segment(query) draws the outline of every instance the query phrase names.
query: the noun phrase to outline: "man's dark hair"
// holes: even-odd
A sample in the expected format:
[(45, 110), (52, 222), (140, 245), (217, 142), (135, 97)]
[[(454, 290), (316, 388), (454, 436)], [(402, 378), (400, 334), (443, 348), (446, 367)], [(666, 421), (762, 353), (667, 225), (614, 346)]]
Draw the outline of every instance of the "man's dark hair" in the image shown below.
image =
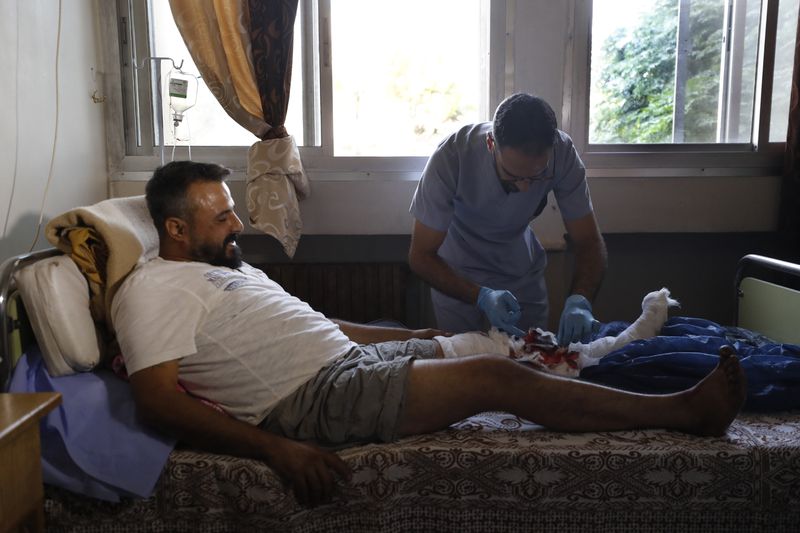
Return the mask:
[(146, 186), (146, 200), (149, 211), (160, 237), (165, 230), (164, 222), (170, 217), (178, 217), (188, 221), (191, 214), (191, 208), (187, 200), (187, 192), (191, 184), (198, 182), (206, 182), (210, 181), (221, 182), (230, 174), (229, 169), (213, 163), (201, 163), (190, 161), (174, 161), (157, 168)]
[(553, 108), (545, 101), (539, 97), (524, 93), (516, 93), (505, 99), (498, 107), (495, 113), (493, 123), (493, 137), (500, 148), (510, 147), (523, 150), (527, 153), (537, 154), (542, 152), (554, 144), (557, 131), (557, 121)]

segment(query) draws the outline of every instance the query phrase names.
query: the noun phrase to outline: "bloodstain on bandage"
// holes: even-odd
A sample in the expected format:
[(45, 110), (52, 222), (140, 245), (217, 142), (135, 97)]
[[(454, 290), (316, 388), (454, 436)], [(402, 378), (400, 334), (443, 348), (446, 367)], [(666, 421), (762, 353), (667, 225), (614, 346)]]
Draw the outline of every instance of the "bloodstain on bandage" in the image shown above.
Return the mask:
[(578, 362), (579, 353), (575, 351), (570, 351), (565, 347), (558, 346), (554, 335), (537, 328), (531, 328), (512, 351), (512, 358), (528, 363), (547, 371), (568, 376), (576, 376), (580, 370)]

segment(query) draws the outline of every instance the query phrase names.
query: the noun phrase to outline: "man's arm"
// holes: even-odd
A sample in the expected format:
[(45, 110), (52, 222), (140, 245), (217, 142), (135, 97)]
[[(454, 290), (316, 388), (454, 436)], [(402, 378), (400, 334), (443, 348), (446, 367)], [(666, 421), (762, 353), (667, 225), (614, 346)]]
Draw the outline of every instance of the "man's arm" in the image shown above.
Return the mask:
[(431, 328), (413, 330), (404, 328), (376, 326), (354, 323), (336, 319), (330, 319), (339, 326), (343, 333), (354, 342), (361, 344), (368, 344), (396, 340), (400, 341), (407, 340), (414, 338), (421, 339), (431, 339), (435, 336), (447, 336), (450, 334), (440, 330)]
[(300, 502), (314, 504), (330, 500), (335, 486), (334, 473), (348, 480), (351, 470), (337, 455), (320, 449), (313, 445), (290, 440), (270, 433), (244, 422), (239, 421), (212, 409), (177, 389), (178, 360), (165, 362), (139, 371), (131, 375), (130, 380), (139, 415), (145, 423), (170, 434), (195, 447), (203, 450), (262, 460), (276, 471), (292, 489)]
[(592, 212), (585, 216), (571, 221), (565, 221), (565, 225), (571, 241), (574, 245), (575, 259), (574, 271), (571, 285), (570, 294), (580, 294), (591, 302), (599, 289), (607, 267), (607, 250), (595, 217)]
[(412, 232), (412, 236), (408, 259), (412, 270), (437, 290), (471, 305), (475, 305), (478, 298), (480, 286), (457, 274), (437, 253), (446, 236), (446, 232), (435, 230), (415, 220)]

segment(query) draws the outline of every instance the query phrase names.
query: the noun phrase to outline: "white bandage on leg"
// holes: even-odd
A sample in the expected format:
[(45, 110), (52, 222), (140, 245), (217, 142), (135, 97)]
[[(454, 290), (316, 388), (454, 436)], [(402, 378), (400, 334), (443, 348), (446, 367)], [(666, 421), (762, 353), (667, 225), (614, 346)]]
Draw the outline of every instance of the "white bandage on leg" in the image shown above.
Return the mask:
[(494, 354), (509, 355), (509, 347), (507, 341), (505, 342), (499, 337), (493, 338), (478, 332), (471, 332), (456, 334), (449, 337), (437, 336), (433, 338), (441, 345), (445, 357), (448, 358), (479, 354)]
[(668, 289), (663, 288), (659, 290), (651, 292), (645, 296), (642, 302), (642, 313), (638, 319), (618, 336), (620, 347), (624, 344), (638, 340), (651, 338), (659, 334), (668, 317), (668, 308), (679, 305), (678, 301), (670, 298), (670, 293)]
[(663, 288), (646, 295), (642, 302), (642, 313), (637, 320), (617, 336), (600, 338), (587, 344), (577, 343), (570, 343), (568, 350), (580, 353), (579, 368), (596, 365), (602, 357), (636, 340), (648, 339), (658, 335), (668, 317), (668, 308), (679, 305), (678, 301), (671, 298), (669, 289)]

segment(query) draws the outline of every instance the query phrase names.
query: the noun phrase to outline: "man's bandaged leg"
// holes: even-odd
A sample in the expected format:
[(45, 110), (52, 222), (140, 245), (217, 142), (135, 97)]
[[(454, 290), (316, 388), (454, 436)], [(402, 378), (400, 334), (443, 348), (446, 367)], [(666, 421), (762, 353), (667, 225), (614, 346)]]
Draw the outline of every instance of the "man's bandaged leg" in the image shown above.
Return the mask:
[(658, 291), (654, 291), (646, 295), (642, 302), (642, 313), (637, 320), (616, 337), (603, 337), (587, 344), (579, 343), (573, 343), (569, 344), (569, 350), (578, 352), (580, 356), (580, 368), (594, 365), (598, 363), (600, 358), (636, 340), (647, 339), (657, 336), (668, 317), (668, 308), (680, 305), (677, 301), (671, 298), (669, 289), (663, 288)]
[[(638, 319), (616, 337), (604, 337), (587, 344), (579, 343), (571, 343), (565, 352), (575, 352), (579, 353), (578, 368), (596, 365), (602, 357), (636, 340), (647, 339), (657, 336), (668, 317), (668, 308), (679, 305), (677, 301), (671, 298), (669, 289), (664, 288), (646, 295), (642, 302), (642, 313)], [(519, 356), (529, 355), (525, 351), (525, 339), (510, 337), (504, 333), (492, 328), (488, 334), (473, 332), (457, 334), (450, 337), (437, 336), (433, 338), (441, 345), (446, 358), (488, 353)], [(531, 350), (549, 354), (556, 353), (558, 348), (554, 343), (549, 350), (543, 345), (532, 345)], [(540, 342), (543, 337), (538, 336)]]
[(441, 346), (446, 358), (480, 354), (494, 354), (509, 355), (509, 347), (508, 342), (499, 337), (495, 338), (489, 336), (483, 333), (475, 332), (467, 332), (453, 335), (449, 337), (439, 336), (433, 337)]

